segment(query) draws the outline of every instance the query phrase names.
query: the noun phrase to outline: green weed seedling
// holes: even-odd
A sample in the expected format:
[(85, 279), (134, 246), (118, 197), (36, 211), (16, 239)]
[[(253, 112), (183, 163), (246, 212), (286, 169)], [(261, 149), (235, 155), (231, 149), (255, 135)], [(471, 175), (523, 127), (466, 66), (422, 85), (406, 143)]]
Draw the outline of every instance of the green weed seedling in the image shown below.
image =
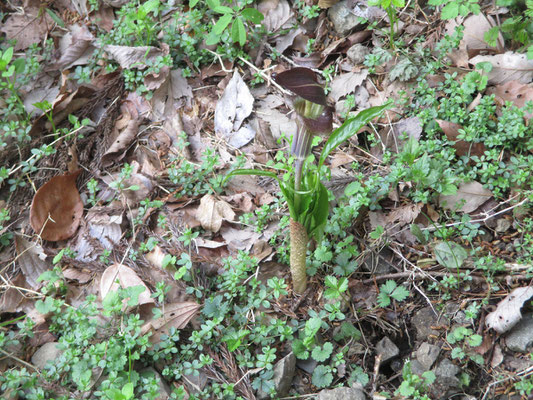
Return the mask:
[(479, 0), (429, 0), (428, 4), (434, 6), (439, 6), (444, 5), (441, 11), (441, 18), (445, 20), (453, 19), (460, 15), (465, 17), (472, 13), (473, 14), (479, 14), (481, 10), (479, 3)]
[(391, 304), (391, 300), (396, 300), (397, 302), (401, 302), (405, 300), (411, 293), (402, 285), (398, 285), (395, 281), (391, 280), (387, 280), (386, 283), (381, 285), (377, 300), (380, 307), (387, 307)]
[(402, 370), (402, 382), (394, 394), (400, 395), (406, 398), (417, 400), (431, 400), (429, 396), (425, 394), (428, 390), (429, 386), (436, 380), (435, 374), (431, 371), (426, 371), (420, 376), (413, 373), (411, 369), (411, 365), (409, 360), (407, 360)]
[(481, 335), (476, 334), (469, 328), (461, 326), (456, 328), (450, 333), (448, 334), (446, 338), (449, 344), (457, 346), (452, 349), (451, 354), (452, 358), (462, 360), (466, 358), (471, 360), (480, 365), (484, 364), (483, 356), (470, 350), (473, 348), (480, 346), (483, 339)]
[[(221, 4), (220, 0), (207, 0), (208, 7), (215, 13), (220, 15), (218, 20), (211, 30), (206, 40), (206, 45), (213, 45), (218, 43), (222, 34), (228, 27), (231, 23), (231, 38), (234, 43), (238, 43), (241, 47), (246, 44), (247, 34), (245, 23), (255, 24), (259, 24), (264, 18), (263, 14), (255, 8), (249, 7), (243, 8), (242, 4), (238, 3), (232, 7), (226, 6)], [(191, 7), (195, 7), (199, 0), (191, 0), (189, 3)]]
[(405, 7), (405, 0), (370, 0), (368, 4), (372, 6), (378, 6), (382, 8), (386, 11), (389, 18), (390, 27), (389, 34), (389, 39), (390, 47), (394, 49), (394, 37), (395, 25), (397, 24), (398, 18), (397, 16), (399, 9)]
[[(496, 47), (498, 43), (499, 34), (502, 33), (505, 40), (514, 42), (520, 46), (518, 51), (527, 51), (527, 55), (528, 59), (533, 59), (533, 32), (530, 27), (533, 21), (533, 2), (529, 0), (525, 2), (513, 0), (498, 0), (496, 4), (501, 7), (505, 7), (509, 8), (511, 12), (511, 16), (497, 26), (492, 27), (484, 36), (485, 41), (491, 46)], [(523, 8), (525, 4), (526, 9)]]

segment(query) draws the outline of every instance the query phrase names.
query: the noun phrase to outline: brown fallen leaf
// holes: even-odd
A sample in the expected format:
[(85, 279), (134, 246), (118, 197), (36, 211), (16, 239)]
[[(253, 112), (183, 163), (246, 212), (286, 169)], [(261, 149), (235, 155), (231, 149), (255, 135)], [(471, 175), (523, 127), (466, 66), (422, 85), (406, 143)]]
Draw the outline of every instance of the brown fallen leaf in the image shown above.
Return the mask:
[(32, 289), (37, 290), (43, 285), (37, 281), (37, 280), (42, 273), (52, 268), (51, 263), (45, 261), (46, 259), (46, 255), (42, 247), (37, 243), (33, 243), (27, 240), (22, 235), (15, 235), (15, 243), (17, 254), (17, 263), (24, 275), (26, 281)]
[[(138, 305), (149, 304), (154, 303), (154, 300), (151, 296), (151, 292), (134, 270), (122, 264), (113, 264), (106, 269), (102, 275), (100, 283), (100, 295), (103, 300), (109, 292), (116, 291), (119, 287), (126, 288), (136, 286), (142, 286), (146, 289), (140, 293), (138, 300)], [(119, 283), (115, 282), (118, 280)]]
[(234, 228), (230, 226), (225, 226), (221, 229), (220, 233), (224, 240), (227, 244), (229, 249), (236, 252), (238, 250), (249, 251), (253, 245), (262, 235), (252, 230), (238, 229)]
[(482, 143), (467, 142), (463, 140), (457, 138), (459, 134), (459, 130), (463, 128), (460, 124), (442, 120), (436, 120), (442, 130), (445, 134), (448, 140), (456, 142), (452, 145), (456, 151), (456, 154), (461, 157), (466, 156), (474, 155), (479, 156), (483, 155), (486, 149), (484, 144)]
[(350, 93), (354, 92), (357, 87), (361, 85), (368, 75), (368, 70), (363, 70), (359, 72), (351, 72), (339, 75), (332, 80), (331, 85), (331, 89), (330, 96), (336, 101)]
[(266, 240), (260, 239), (255, 242), (252, 249), (252, 255), (256, 258), (258, 262), (262, 261), (272, 254), (274, 248), (270, 247), (270, 246)]
[(504, 360), (504, 355), (501, 348), (497, 343), (494, 347), (493, 356), (491, 360), (490, 364), (492, 368), (495, 368), (501, 364)]
[(423, 205), (422, 203), (414, 204), (410, 204), (396, 208), (385, 216), (386, 224), (395, 224), (397, 223), (401, 226), (413, 222), (417, 218), (421, 211)]
[(225, 196), (221, 196), (221, 198), (229, 203), (233, 204), (233, 208), (234, 208), (245, 213), (251, 212), (254, 207), (252, 197), (247, 193), (236, 193), (236, 194)]
[(475, 65), (481, 62), (488, 62), (492, 64), (493, 68), (488, 74), (488, 84), (495, 85), (503, 84), (509, 81), (515, 80), (521, 83), (528, 83), (532, 81), (533, 77), (533, 60), (528, 60), (526, 54), (523, 54), (511, 52), (507, 52), (503, 54), (489, 55), (479, 55), (470, 59), (468, 63)]
[(235, 214), (229, 204), (222, 200), (216, 200), (213, 195), (207, 194), (201, 199), (199, 208), (197, 210), (196, 217), (200, 222), (203, 228), (217, 233), (221, 227), (223, 219), (231, 221), (235, 218)]
[(94, 50), (94, 46), (92, 44), (95, 38), (85, 25), (79, 25), (75, 24), (70, 27), (68, 32), (60, 41), (60, 47), (59, 49), (61, 56), (57, 61), (46, 68), (47, 71), (68, 69), (74, 66), (87, 64)]
[(30, 223), (34, 231), (41, 236), (44, 240), (55, 241), (64, 240), (73, 236), (79, 226), (83, 212), (83, 204), (78, 190), (76, 186), (76, 179), (80, 172), (80, 170), (70, 174), (53, 177), (37, 191), (32, 201), (30, 212)]
[(340, 0), (319, 0), (318, 2), (318, 6), (323, 9), (326, 9), (336, 4)]
[(27, 49), (31, 44), (38, 43), (45, 37), (54, 24), (51, 17), (45, 12), (41, 12), (40, 7), (25, 7), (23, 13), (12, 13), (2, 25), (0, 31), (5, 33), (7, 40), (16, 40), (14, 51)]
[(122, 114), (119, 120), (115, 124), (113, 134), (115, 138), (113, 142), (102, 157), (102, 166), (107, 167), (121, 160), (125, 156), (125, 152), (137, 136), (140, 119), (134, 105), (127, 101), (122, 104), (121, 109)]
[(163, 116), (167, 119), (179, 117), (177, 110), (181, 108), (187, 101), (193, 97), (192, 89), (186, 78), (184, 78), (181, 69), (170, 70), (165, 79), (154, 92), (150, 103), (152, 107), (152, 113), (158, 117)]
[(76, 281), (81, 284), (84, 284), (88, 282), (92, 279), (92, 275), (90, 272), (81, 270), (74, 268), (67, 268), (67, 269), (63, 271), (63, 276), (67, 279), (73, 280)]
[(287, 27), (294, 18), (294, 14), (290, 5), (287, 0), (262, 0), (258, 5), (258, 9), (264, 16), (262, 23), (268, 32), (275, 32), (279, 29)]
[(4, 313), (14, 313), (20, 311), (20, 306), (25, 298), (22, 291), (15, 287), (24, 288), (26, 284), (26, 280), (23, 275), (19, 273), (9, 284), (12, 285), (6, 290), (2, 294), (0, 298), (0, 315)]
[(145, 334), (151, 331), (155, 333), (150, 337), (150, 341), (155, 344), (161, 341), (161, 336), (164, 334), (168, 334), (171, 328), (180, 329), (184, 329), (190, 321), (200, 309), (201, 305), (195, 302), (188, 301), (182, 302), (167, 304), (164, 307), (164, 312), (162, 317), (155, 319), (144, 324), (141, 329), (141, 334)]
[(115, 17), (113, 9), (111, 7), (101, 6), (99, 9), (92, 13), (91, 12), (91, 16), (93, 20), (93, 25), (97, 26), (109, 33), (113, 28)]
[(141, 70), (147, 68), (147, 60), (154, 61), (159, 56), (166, 56), (169, 50), (167, 45), (162, 46), (162, 49), (150, 46), (137, 46), (137, 47), (113, 45), (105, 45), (104, 49), (110, 58), (118, 62), (121, 67), (127, 69), (133, 68)]
[(493, 196), (492, 192), (489, 190), (484, 188), (481, 183), (474, 181), (461, 184), (458, 189), (456, 194), (452, 195), (439, 195), (439, 203), (444, 209), (455, 210), (465, 213), (471, 213)]
[(446, 25), (446, 30), (448, 34), (452, 34), (457, 26), (461, 25), (464, 27), (463, 38), (459, 44), (459, 48), (454, 50), (450, 53), (450, 57), (455, 64), (459, 67), (468, 67), (468, 60), (484, 51), (500, 52), (504, 47), (504, 39), (500, 32), (497, 39), (497, 43), (496, 47), (489, 46), (484, 39), (484, 35), (493, 27), (498, 25), (491, 16), (480, 13), (476, 15), (471, 15), (462, 21), (462, 18), (457, 18), (449, 21)]
[[(503, 84), (487, 88), (487, 94), (494, 94), (496, 99), (502, 104), (507, 101), (511, 101), (515, 105), (520, 108), (524, 107), (527, 101), (533, 101), (533, 88), (531, 84), (524, 84), (518, 81), (509, 81)], [(525, 115), (528, 120), (532, 118), (533, 113), (529, 113)]]

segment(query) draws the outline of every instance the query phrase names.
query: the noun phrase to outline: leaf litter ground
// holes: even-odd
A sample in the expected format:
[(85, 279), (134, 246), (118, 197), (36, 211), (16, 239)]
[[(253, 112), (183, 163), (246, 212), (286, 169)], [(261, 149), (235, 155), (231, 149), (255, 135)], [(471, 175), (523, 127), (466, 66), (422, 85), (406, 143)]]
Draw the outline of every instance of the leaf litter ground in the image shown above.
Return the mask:
[[(257, 267), (237, 283), (246, 286), (252, 277), (265, 284), (273, 277), (288, 280), (286, 211), (270, 178), (237, 177), (222, 188), (220, 179), (234, 166), (284, 167), (285, 160), (276, 153), (287, 149), (286, 136), (295, 129), (282, 92), (270, 79), (271, 74), (299, 65), (329, 72), (330, 98), (335, 101), (337, 124), (353, 111), (380, 104), (390, 97), (399, 100), (403, 91), (411, 104), (419, 66), (401, 63), (401, 51), (373, 67), (346, 57), (349, 49), (362, 42), (372, 52), (384, 38), (380, 29), (349, 28), (344, 36), (333, 32), (333, 8), (294, 29), (294, 21), (303, 21), (295, 5), (283, 0), (261, 2), (257, 8), (265, 15), (264, 26), (275, 35), (250, 54), (254, 61), (222, 59), (216, 54), (191, 77), (183, 77), (187, 64), (150, 70), (141, 81), (149, 93), (125, 89), (122, 71), (107, 73), (103, 66), (118, 66), (129, 71), (144, 71), (172, 51), (169, 44), (159, 40), (156, 46), (99, 45), (93, 32), (110, 31), (118, 8), (107, 6), (88, 14), (84, 2), (53, 2), (47, 8), (66, 25), (61, 28), (35, 1), (24, 2), (22, 14), (4, 4), (2, 30), (8, 40), (16, 39), (16, 56), (23, 56), (34, 43), (43, 43), (47, 34), (54, 34), (53, 55), (42, 58), (41, 71), (19, 89), (22, 102), (31, 120), (31, 144), (14, 151), (13, 141), (0, 153), (13, 179), (29, 180), (24, 187), (2, 182), (0, 208), (9, 210), (10, 224), (0, 227), (0, 235), (13, 234), (14, 239), (2, 248), (1, 333), (17, 333), (15, 318), (26, 316), (35, 322), (35, 336), (17, 348), (3, 351), (0, 367), (4, 372), (37, 364), (34, 353), (62, 335), (49, 332), (50, 315), (43, 311), (40, 276), (50, 270), (57, 258), (67, 284), (66, 303), (76, 308), (92, 293), (99, 308), (108, 294), (119, 288), (135, 290), (136, 303), (123, 302), (123, 313), (139, 313), (143, 320), (142, 331), (155, 345), (177, 328), (188, 341), (221, 306), (227, 290), (213, 282), (228, 271), (223, 259), (245, 252), (257, 258)], [(282, 373), (291, 378), (282, 390), (284, 396), (317, 394), (326, 398), (320, 387), (333, 388), (337, 383), (362, 389), (370, 398), (381, 399), (380, 391), (392, 393), (410, 379), (415, 390), (427, 390), (430, 398), (510, 398), (519, 392), (513, 383), (532, 375), (531, 336), (514, 337), (528, 327), (531, 267), (527, 260), (522, 224), (530, 213), (527, 184), (496, 194), (477, 180), (461, 183), (452, 194), (445, 187), (432, 198), (418, 199), (411, 194), (431, 174), (403, 179), (376, 198), (378, 203), (357, 204), (358, 212), (341, 227), (354, 243), (314, 244), (309, 289), (299, 298), (289, 290), (273, 301), (255, 304), (242, 326), (257, 326), (261, 312), (277, 320), (300, 322), (300, 332), (321, 330), (311, 358), (295, 362)], [(489, 12), (442, 24), (435, 15), (424, 22), (411, 10), (401, 16), (404, 42), (415, 49), (416, 36), (423, 32), (428, 36), (421, 48), (434, 51), (445, 30), (451, 35), (455, 26), (464, 26), (464, 37), (450, 55), (451, 63), (426, 79), (436, 89), (455, 68), (472, 69), (477, 62), (492, 62), (487, 86), (466, 108), (472, 113), (484, 94), (494, 93), (498, 105), (493, 115), (501, 116), (505, 100), (523, 108), (533, 97), (530, 83), (533, 68), (525, 56), (506, 48), (502, 36), (493, 47), (479, 38), (495, 24)], [(359, 134), (330, 158), (332, 209), (347, 207), (368, 182), (392, 173), (386, 159), (419, 141), (428, 122), (407, 114), (398, 101), (397, 108)], [(235, 383), (235, 392), (247, 399), (264, 398), (264, 390), (251, 382), (276, 363), (276, 370), (295, 347), (285, 340), (275, 341), (276, 358), (255, 367), (242, 361), (241, 337), (230, 336), (231, 325), (220, 325), (223, 344), (216, 348), (209, 343), (203, 350), (214, 362), (198, 369), (199, 377), (166, 378), (166, 384), (193, 394), (216, 382)], [(484, 143), (464, 139), (464, 126), (452, 119), (436, 119), (442, 137), (450, 141), (458, 156), (479, 157), (468, 162), (472, 168), (486, 150)], [(88, 65), (96, 48), (104, 53), (86, 85), (67, 77), (79, 66)], [(34, 170), (24, 170), (21, 161), (37, 158), (31, 149), (50, 144), (56, 153), (37, 159)], [(474, 224), (491, 233), (468, 236), (441, 233), (456, 226), (475, 228)], [(362, 4), (367, 19), (387, 28), (380, 10)], [(479, 256), (504, 260), (495, 273), (487, 275)], [(411, 377), (432, 370), (436, 378), (427, 388)], [(32, 104), (48, 100), (54, 123)], [(69, 114), (92, 122), (70, 130)], [(160, 281), (168, 285), (164, 299), (153, 298)], [(305, 42), (312, 37), (319, 44), (306, 56)], [(313, 328), (317, 317), (329, 321), (328, 329)], [(329, 300), (342, 287), (339, 304)], [(154, 369), (163, 374), (164, 364), (153, 362)], [(56, 137), (54, 130), (64, 128), (67, 135)], [(345, 275), (341, 269), (349, 264), (355, 267)], [(434, 91), (433, 96), (445, 98), (446, 92)], [(261, 346), (253, 345), (252, 350), (262, 355)], [(435, 168), (428, 160), (421, 169)], [(331, 355), (344, 353), (337, 363)], [(79, 395), (74, 386), (63, 389)], [(413, 150), (417, 161), (425, 157)], [(410, 373), (404, 366), (410, 358)]]

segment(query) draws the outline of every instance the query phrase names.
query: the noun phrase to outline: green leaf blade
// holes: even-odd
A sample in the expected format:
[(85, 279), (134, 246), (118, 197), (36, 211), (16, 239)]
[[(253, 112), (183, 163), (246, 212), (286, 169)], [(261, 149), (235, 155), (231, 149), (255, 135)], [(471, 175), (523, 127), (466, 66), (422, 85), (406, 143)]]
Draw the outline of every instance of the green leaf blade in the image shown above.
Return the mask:
[(264, 15), (258, 10), (254, 8), (246, 8), (242, 10), (241, 15), (242, 17), (248, 21), (249, 21), (254, 24), (258, 24), (262, 22), (264, 18)]
[(239, 43), (242, 48), (246, 42), (246, 32), (244, 24), (241, 18), (237, 17), (233, 23), (232, 26), (232, 39), (234, 43)]
[(381, 115), (384, 111), (390, 107), (391, 102), (389, 102), (381, 106), (372, 107), (362, 111), (354, 117), (344, 122), (343, 125), (332, 132), (323, 148), (319, 161), (319, 170), (325, 160), (332, 151), (345, 141), (355, 134), (365, 125), (375, 118)]
[(217, 35), (220, 35), (224, 31), (231, 21), (232, 19), (232, 15), (230, 14), (226, 14), (222, 16), (221, 16), (217, 22), (214, 26), (212, 32)]

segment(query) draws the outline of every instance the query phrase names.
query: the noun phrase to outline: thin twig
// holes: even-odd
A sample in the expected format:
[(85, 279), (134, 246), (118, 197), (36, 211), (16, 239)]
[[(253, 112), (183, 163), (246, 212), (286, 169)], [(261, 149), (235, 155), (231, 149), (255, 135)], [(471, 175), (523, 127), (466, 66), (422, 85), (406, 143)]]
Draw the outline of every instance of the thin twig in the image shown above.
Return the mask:
[(31, 364), (27, 362), (0, 348), (0, 353), (4, 354), (5, 356), (14, 360), (20, 363), (28, 368), (30, 368), (34, 370), (38, 373), (40, 374), (40, 372), (38, 368)]
[[(273, 85), (274, 86), (284, 94), (287, 95), (291, 95), (291, 93), (283, 88), (278, 84), (268, 75), (263, 72), (267, 70), (262, 70), (257, 67), (248, 61), (241, 57), (239, 57), (239, 59), (251, 68), (255, 70), (262, 78), (268, 81), (269, 85)], [(271, 70), (274, 66), (267, 68)]]

